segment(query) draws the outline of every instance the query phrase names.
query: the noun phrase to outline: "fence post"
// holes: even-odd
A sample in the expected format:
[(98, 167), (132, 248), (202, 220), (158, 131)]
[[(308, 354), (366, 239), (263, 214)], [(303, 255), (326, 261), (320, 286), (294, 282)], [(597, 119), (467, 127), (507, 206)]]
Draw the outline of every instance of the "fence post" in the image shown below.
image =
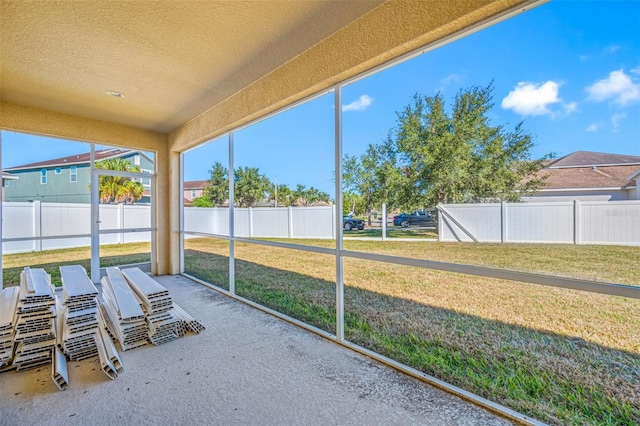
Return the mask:
[(440, 214), (439, 208), (438, 207), (442, 204), (437, 204), (435, 212), (437, 220), (437, 227), (438, 241), (440, 242), (444, 241), (443, 236), (443, 215)]
[[(123, 229), (124, 227), (124, 205), (123, 203), (119, 203), (118, 205), (117, 203), (117, 225), (118, 229)], [(124, 233), (120, 232), (119, 234), (118, 232), (118, 243), (120, 244), (124, 243)]]
[(503, 201), (502, 203), (501, 201), (501, 242), (504, 243), (507, 241), (507, 203)]
[(253, 237), (253, 212), (252, 207), (248, 207), (248, 216), (249, 238)]
[(292, 207), (290, 206), (288, 206), (288, 237), (289, 239), (293, 238), (293, 216)]
[(581, 212), (580, 201), (576, 199), (574, 202), (574, 219), (573, 223), (574, 227), (574, 244), (581, 244)]
[(386, 241), (387, 227), (387, 218), (386, 203), (383, 203), (382, 206), (382, 242)]
[[(33, 200), (34, 216), (34, 237), (42, 237), (42, 203), (38, 200)], [(35, 245), (35, 251), (42, 251), (42, 239), (37, 239), (34, 241)]]
[(334, 204), (332, 210), (332, 225), (331, 229), (332, 229), (331, 233), (332, 235), (332, 239), (335, 239), (336, 237), (335, 230), (336, 226), (337, 214), (338, 214), (337, 210), (337, 206), (338, 205)]

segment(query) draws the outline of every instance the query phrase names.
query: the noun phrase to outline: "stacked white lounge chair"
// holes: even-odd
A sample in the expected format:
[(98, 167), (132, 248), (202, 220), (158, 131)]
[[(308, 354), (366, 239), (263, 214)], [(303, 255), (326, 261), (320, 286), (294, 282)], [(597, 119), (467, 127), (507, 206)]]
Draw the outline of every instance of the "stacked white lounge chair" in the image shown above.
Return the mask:
[(32, 269), (27, 267), (22, 271), (17, 310), (17, 319), (14, 330), (15, 354), (12, 365), (19, 371), (50, 364), (52, 359), (52, 352), (56, 343), (54, 320), (56, 316), (54, 289), (49, 275), (42, 269)]

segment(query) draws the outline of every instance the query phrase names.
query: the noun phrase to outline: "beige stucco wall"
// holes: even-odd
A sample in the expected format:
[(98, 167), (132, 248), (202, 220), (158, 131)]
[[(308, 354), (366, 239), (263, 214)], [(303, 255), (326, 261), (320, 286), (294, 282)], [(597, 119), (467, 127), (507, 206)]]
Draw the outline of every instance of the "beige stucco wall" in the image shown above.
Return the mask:
[(520, 12), (525, 6), (539, 2), (528, 0), (464, 0), (431, 2), (427, 1), (402, 1), (392, 0), (385, 3), (292, 60), (191, 120), (170, 134), (170, 150), (182, 151), (309, 96), (330, 88), (348, 79), (373, 69), (412, 51), (441, 41), (474, 28), (502, 16)]
[(157, 247), (153, 264), (153, 273), (161, 275), (171, 273), (171, 259), (176, 256), (172, 253), (171, 238), (167, 230), (171, 229), (169, 225), (172, 214), (169, 207), (171, 194), (170, 185), (170, 164), (167, 145), (167, 135), (96, 120), (89, 119), (0, 101), (0, 129), (32, 134), (134, 149), (138, 149), (155, 152), (156, 161), (156, 194), (157, 206), (156, 213), (157, 239)]

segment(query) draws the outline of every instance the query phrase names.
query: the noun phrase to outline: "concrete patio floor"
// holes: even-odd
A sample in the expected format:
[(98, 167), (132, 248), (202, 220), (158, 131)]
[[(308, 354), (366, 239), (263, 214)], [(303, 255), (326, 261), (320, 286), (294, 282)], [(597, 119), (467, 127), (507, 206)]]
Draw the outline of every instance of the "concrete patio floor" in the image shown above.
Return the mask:
[(145, 425), (149, 424), (222, 425), (246, 424), (269, 425), (398, 425), (417, 424), (440, 425), (504, 425), (510, 422), (470, 403), (448, 394), (302, 329), (224, 296), (182, 277), (164, 276), (155, 278), (170, 290), (176, 302), (207, 328), (204, 332), (158, 346), (147, 346), (120, 353), (125, 372), (112, 382), (100, 370), (98, 358), (68, 363), (69, 388), (62, 393), (52, 384), (50, 367), (17, 373), (13, 371), (0, 374), (0, 425)]

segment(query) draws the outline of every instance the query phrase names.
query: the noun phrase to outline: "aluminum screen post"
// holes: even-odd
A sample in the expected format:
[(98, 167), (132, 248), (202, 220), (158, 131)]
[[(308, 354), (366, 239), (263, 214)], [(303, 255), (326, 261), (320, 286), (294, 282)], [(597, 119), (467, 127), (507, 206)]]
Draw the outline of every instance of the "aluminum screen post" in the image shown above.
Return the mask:
[(184, 233), (184, 215), (185, 217), (184, 206), (184, 152), (179, 153), (179, 165), (180, 171), (179, 192), (180, 196), (179, 207), (180, 211), (179, 216), (179, 250), (180, 254), (179, 261), (179, 268), (180, 274), (184, 274), (185, 270), (184, 261), (184, 248), (185, 250), (184, 238), (185, 234)]
[(230, 132), (228, 136), (229, 164), (228, 172), (229, 186), (229, 291), (231, 294), (235, 294), (235, 268), (234, 255), (235, 257), (234, 242), (235, 231), (234, 224), (234, 158), (233, 137), (234, 133)]
[[(0, 201), (0, 292), (3, 288), (3, 266), (2, 262), (3, 252), (3, 245), (2, 240), (3, 236), (2, 227), (3, 221), (3, 217), (2, 213), (4, 201), (4, 196)], [(3, 172), (2, 161), (2, 131), (0, 131), (0, 172)], [(2, 190), (4, 194), (4, 183), (2, 180)]]
[(91, 259), (91, 268), (90, 266), (91, 281), (96, 284), (100, 282), (100, 248), (99, 225), (99, 184), (98, 173), (95, 167), (95, 144), (91, 144), (90, 159), (91, 193), (90, 197), (91, 203)]
[(338, 341), (344, 341), (344, 265), (342, 256), (343, 244), (343, 235), (342, 220), (337, 220), (341, 215), (343, 210), (342, 203), (342, 125), (341, 121), (342, 117), (341, 106), (341, 87), (337, 86), (334, 91), (335, 113), (335, 215), (336, 219), (335, 223), (336, 249), (336, 337)]

